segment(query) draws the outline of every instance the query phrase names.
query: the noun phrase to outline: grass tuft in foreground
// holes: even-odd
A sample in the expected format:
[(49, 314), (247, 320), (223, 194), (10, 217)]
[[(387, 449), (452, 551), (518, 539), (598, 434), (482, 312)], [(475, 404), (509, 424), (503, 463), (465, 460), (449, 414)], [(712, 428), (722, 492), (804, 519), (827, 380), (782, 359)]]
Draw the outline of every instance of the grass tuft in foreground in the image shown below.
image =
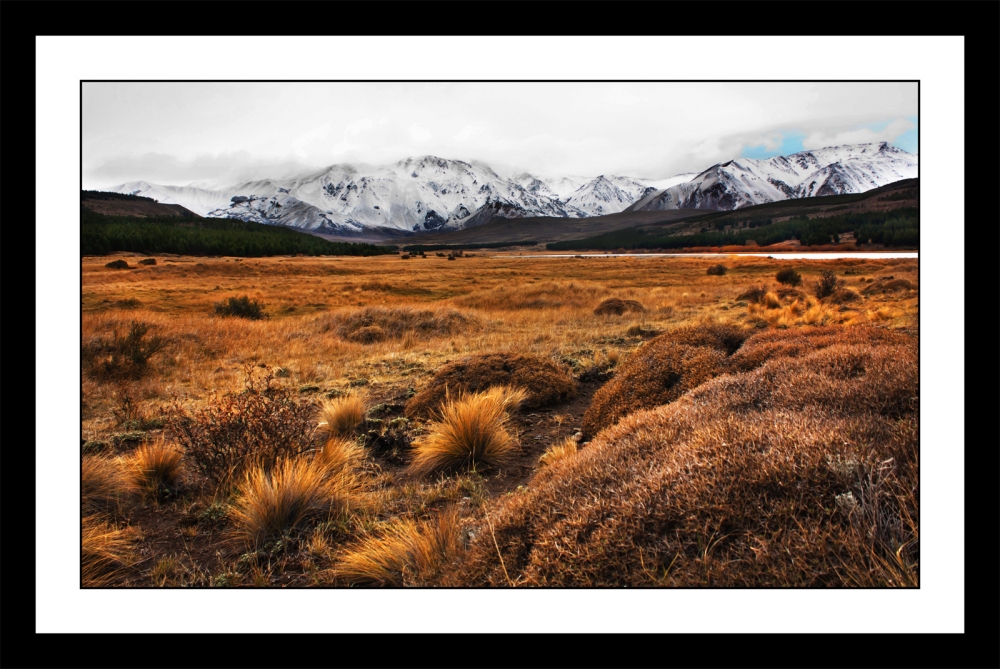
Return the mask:
[(430, 429), (428, 436), (414, 444), (415, 455), (409, 470), (416, 475), (425, 475), (436, 471), (469, 468), (473, 470), (482, 465), (497, 465), (507, 461), (516, 451), (518, 445), (508, 429), (508, 413), (519, 405), (527, 395), (523, 389), (499, 386), (485, 392), (446, 400)]

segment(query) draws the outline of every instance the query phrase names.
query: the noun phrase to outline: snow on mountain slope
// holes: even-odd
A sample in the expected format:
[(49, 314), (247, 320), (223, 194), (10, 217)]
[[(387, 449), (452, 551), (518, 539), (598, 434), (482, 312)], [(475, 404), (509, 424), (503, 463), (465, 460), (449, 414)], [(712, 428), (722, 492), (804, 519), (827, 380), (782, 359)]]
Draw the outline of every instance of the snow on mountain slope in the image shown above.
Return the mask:
[(827, 148), (764, 160), (738, 159), (714, 166), (698, 174), (688, 173), (657, 181), (616, 175), (543, 177), (523, 172), (505, 179), (483, 162), (450, 160), (432, 156), (408, 158), (391, 165), (339, 164), (321, 169), (275, 169), (281, 175), (221, 185), (216, 182), (201, 182), (187, 186), (168, 186), (133, 180), (107, 190), (142, 195), (167, 204), (179, 204), (203, 216), (230, 218), (295, 227), (329, 234), (354, 235), (380, 229), (396, 235), (479, 226), (495, 218), (598, 216), (623, 211), (700, 208), (707, 209), (732, 209), (783, 199), (864, 191), (917, 174), (917, 157), (882, 143)]
[(786, 199), (862, 192), (900, 180), (919, 176), (917, 157), (881, 141), (877, 143), (831, 147), (761, 160), (742, 158), (715, 165), (686, 182), (674, 185), (636, 202), (628, 209), (633, 211), (675, 209), (716, 209), (729, 210)]
[(197, 188), (159, 185), (149, 183), (145, 181), (132, 181), (105, 190), (113, 192), (149, 197), (165, 204), (179, 204), (201, 216), (206, 216), (210, 211), (227, 205), (229, 200), (230, 196), (223, 192)]
[(566, 200), (567, 204), (583, 211), (592, 216), (598, 216), (623, 211), (635, 201), (657, 191), (655, 187), (632, 178), (615, 176), (607, 176), (601, 175), (581, 186), (570, 194)]

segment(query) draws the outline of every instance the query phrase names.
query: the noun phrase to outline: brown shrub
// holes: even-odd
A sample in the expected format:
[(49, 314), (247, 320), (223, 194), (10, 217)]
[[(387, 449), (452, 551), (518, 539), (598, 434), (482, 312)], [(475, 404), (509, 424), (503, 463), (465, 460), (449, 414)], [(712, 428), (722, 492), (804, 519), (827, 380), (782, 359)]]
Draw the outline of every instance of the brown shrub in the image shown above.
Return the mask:
[(780, 299), (789, 301), (800, 300), (805, 301), (806, 295), (800, 290), (793, 288), (780, 288), (776, 291), (776, 294)]
[(140, 266), (141, 265), (156, 265), (157, 263), (156, 259), (154, 258), (146, 258), (139, 261)]
[(644, 306), (639, 302), (635, 300), (626, 300), (618, 298), (610, 298), (602, 301), (594, 311), (594, 315), (621, 315), (627, 312), (645, 312)]
[(121, 259), (120, 259), (109, 262), (105, 266), (106, 268), (117, 269), (129, 269), (130, 267), (126, 261)]
[(173, 405), (169, 427), (184, 450), (190, 464), (210, 481), (218, 485), (225, 485), (239, 477), (247, 467), (257, 464), (269, 468), (280, 458), (298, 455), (309, 447), (314, 427), (312, 420), (315, 409), (310, 405), (298, 402), (291, 390), (273, 383), (273, 372), (268, 368), (260, 377), (249, 363), (245, 369), (244, 390), (212, 396), (205, 407), (190, 413), (177, 403)]
[(709, 267), (708, 268), (706, 273), (709, 275), (721, 276), (726, 274), (728, 270), (727, 266), (720, 264), (716, 264)]
[(846, 340), (795, 359), (776, 359), (751, 373), (719, 377), (672, 404), (633, 414), (602, 433), (574, 457), (540, 471), (524, 493), (496, 500), (470, 545), (462, 563), (439, 580), (442, 585), (613, 586), (723, 587), (918, 586), (919, 541), (917, 499), (918, 430), (916, 416), (917, 374), (915, 341), (905, 336), (863, 338), (875, 329), (842, 330)]
[(148, 337), (151, 325), (143, 321), (131, 320), (126, 329), (125, 324), (118, 322), (113, 324), (109, 338), (96, 337), (83, 344), (81, 351), (82, 365), (91, 377), (101, 381), (119, 381), (139, 379), (147, 374), (151, 358), (166, 348), (167, 342), (163, 337), (154, 334)]
[(842, 281), (838, 279), (833, 271), (829, 270), (825, 270), (821, 273), (821, 277), (815, 285), (814, 290), (816, 297), (821, 299), (831, 295), (841, 286)]
[(865, 295), (879, 294), (889, 292), (894, 292), (913, 289), (913, 285), (910, 281), (903, 279), (897, 279), (886, 281), (878, 281), (866, 287), (863, 291)]
[(761, 303), (768, 292), (767, 288), (762, 284), (750, 285), (741, 295), (740, 293), (736, 299), (753, 303)]
[(568, 399), (576, 394), (576, 383), (569, 369), (546, 358), (527, 354), (505, 354), (495, 353), (468, 356), (443, 366), (426, 387), (414, 396), (406, 405), (406, 415), (410, 417), (427, 416), (443, 402), (447, 395), (456, 396), (463, 393), (482, 392), (492, 387), (505, 385), (524, 389), (528, 396), (521, 405), (526, 408), (533, 408)]
[(478, 324), (478, 318), (450, 309), (422, 310), (403, 308), (366, 307), (349, 313), (335, 315), (322, 321), (321, 331), (333, 331), (346, 340), (368, 343), (388, 338), (397, 339), (404, 337), (408, 332), (426, 337), (437, 336), (448, 336), (461, 333)]
[(614, 378), (596, 392), (583, 420), (583, 433), (589, 437), (630, 413), (670, 402), (704, 382), (726, 371), (726, 360), (743, 342), (749, 334), (737, 327), (725, 325), (709, 325), (680, 328), (657, 337), (641, 348), (619, 367)]
[(835, 304), (844, 304), (861, 301), (862, 299), (860, 294), (855, 290), (851, 288), (842, 288), (837, 290), (828, 298), (828, 302)]
[(386, 333), (381, 327), (375, 325), (371, 326), (364, 326), (346, 334), (344, 338), (360, 343), (367, 344), (382, 341), (386, 339)]

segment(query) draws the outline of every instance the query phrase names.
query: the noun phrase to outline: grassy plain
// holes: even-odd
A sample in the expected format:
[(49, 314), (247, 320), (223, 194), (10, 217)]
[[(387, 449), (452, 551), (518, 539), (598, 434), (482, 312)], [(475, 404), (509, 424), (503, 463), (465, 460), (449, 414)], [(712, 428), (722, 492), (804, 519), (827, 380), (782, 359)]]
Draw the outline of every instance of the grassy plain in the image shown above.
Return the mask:
[[(602, 460), (587, 451), (655, 441), (633, 416), (582, 443), (583, 418), (596, 391), (654, 338), (680, 328), (732, 324), (750, 337), (770, 332), (880, 328), (916, 341), (919, 297), (916, 259), (795, 260), (725, 257), (725, 275), (706, 274), (719, 259), (642, 257), (527, 258), (508, 253), (475, 252), (464, 257), (212, 258), (157, 256), (157, 265), (137, 266), (127, 254), (82, 259), (82, 419), (85, 513), (85, 584), (181, 586), (513, 585), (653, 585), (770, 584), (914, 585), (916, 525), (887, 536), (914, 536), (891, 568), (858, 568), (862, 561), (896, 560), (888, 548), (831, 549), (831, 564), (862, 551), (849, 567), (790, 574), (779, 560), (727, 572), (723, 562), (708, 562), (709, 547), (723, 535), (739, 541), (741, 560), (802, 520), (777, 514), (764, 524), (719, 512), (719, 525), (705, 524), (703, 567), (658, 545), (613, 560), (635, 568), (610, 572), (597, 556), (604, 548), (582, 536), (600, 536), (618, 493), (610, 492), (603, 512), (581, 502), (573, 539), (557, 550), (559, 519), (532, 519), (531, 541), (524, 541), (523, 499), (552, 507), (551, 480), (583, 457), (595, 468)], [(472, 354), (535, 355), (557, 364), (575, 379), (576, 393), (540, 408), (514, 409), (496, 419), (498, 433), (485, 435), (511, 452), (496, 463), (444, 469), (412, 465), (421, 445), (441, 444), (448, 416), (408, 417), (404, 407), (447, 365)], [(252, 463), (220, 484), (185, 450), (179, 423), (245, 387), (248, 373), (274, 376), (269, 383), (306, 410), (282, 409), (299, 432), (292, 435), (294, 458), (283, 451), (271, 470)], [(147, 324), (163, 348), (125, 374), (102, 373), (87, 361), (106, 354), (116, 328), (120, 338), (134, 320)], [(859, 413), (829, 418), (794, 414), (796, 434), (806, 434), (802, 420), (867, 435), (884, 435)], [(215, 315), (215, 304), (241, 294), (263, 303), (267, 318), (255, 320)], [(669, 455), (670, 468), (680, 466), (677, 453), (726, 459), (725, 448), (678, 436), (682, 449)], [(637, 301), (644, 309), (594, 315), (599, 304), (610, 297)], [(813, 289), (825, 269), (837, 275), (839, 292), (820, 300)], [(800, 272), (803, 283), (795, 287), (777, 284), (774, 274), (788, 266)], [(714, 399), (720, 427), (741, 420), (728, 405)], [(713, 497), (687, 483), (691, 504), (713, 503)], [(859, 493), (828, 502), (833, 509), (853, 509)], [(803, 436), (813, 460), (823, 462), (823, 445)], [(804, 534), (800, 550), (813, 550), (822, 537)], [(134, 268), (120, 271), (104, 265), (125, 256)], [(747, 429), (768, 430), (765, 418), (746, 418)], [(914, 503), (900, 488), (896, 511)], [(676, 419), (650, 413), (650, 425)], [(768, 463), (756, 463), (753, 476), (764, 476)], [(896, 435), (901, 449), (916, 442)], [(639, 504), (623, 487), (620, 499)], [(850, 543), (845, 530), (836, 536), (845, 547)], [(615, 550), (631, 541), (616, 536)]]

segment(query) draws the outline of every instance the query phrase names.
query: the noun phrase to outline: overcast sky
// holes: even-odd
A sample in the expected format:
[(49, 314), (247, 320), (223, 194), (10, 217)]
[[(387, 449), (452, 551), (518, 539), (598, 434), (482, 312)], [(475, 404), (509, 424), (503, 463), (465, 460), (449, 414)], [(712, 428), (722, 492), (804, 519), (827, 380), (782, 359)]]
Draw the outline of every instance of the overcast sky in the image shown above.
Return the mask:
[(182, 186), (195, 181), (281, 176), (308, 167), (321, 167), (341, 162), (385, 164), (410, 156), (433, 155), (455, 159), (485, 161), (502, 173), (524, 169), (543, 176), (612, 174), (658, 179), (707, 167), (740, 156), (759, 158), (846, 143), (888, 141), (909, 152), (917, 152), (917, 84), (873, 83), (90, 83), (83, 86), (83, 187), (104, 188), (135, 179)]

